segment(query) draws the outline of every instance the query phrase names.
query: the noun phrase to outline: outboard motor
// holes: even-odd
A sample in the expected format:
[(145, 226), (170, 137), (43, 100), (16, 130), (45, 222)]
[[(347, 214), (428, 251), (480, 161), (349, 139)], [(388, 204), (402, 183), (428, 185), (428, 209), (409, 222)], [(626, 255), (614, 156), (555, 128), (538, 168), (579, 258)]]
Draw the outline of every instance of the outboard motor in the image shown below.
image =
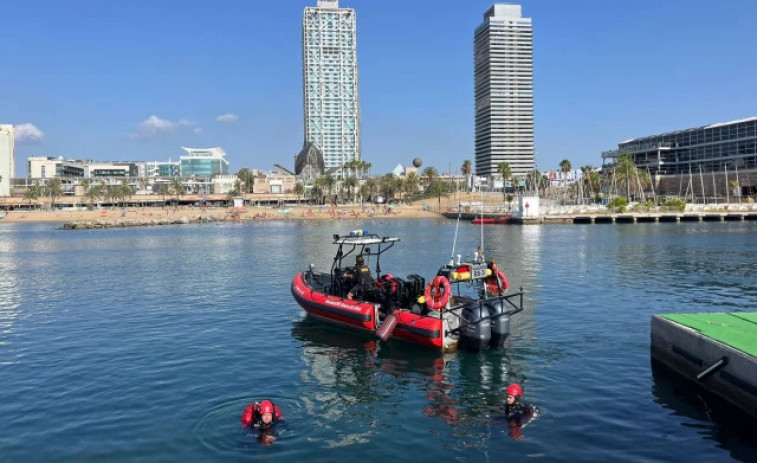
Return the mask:
[(491, 317), (491, 334), (490, 345), (494, 347), (501, 347), (508, 336), (510, 331), (510, 315), (506, 315), (507, 309), (504, 300), (500, 299), (495, 299), (484, 304), (488, 310)]
[(461, 346), (470, 350), (483, 350), (488, 346), (491, 338), (491, 321), (489, 318), (489, 311), (487, 307), (481, 305), (477, 302), (472, 302), (463, 308), (461, 315), (462, 320), (461, 322), (462, 328), (460, 334), (459, 342)]

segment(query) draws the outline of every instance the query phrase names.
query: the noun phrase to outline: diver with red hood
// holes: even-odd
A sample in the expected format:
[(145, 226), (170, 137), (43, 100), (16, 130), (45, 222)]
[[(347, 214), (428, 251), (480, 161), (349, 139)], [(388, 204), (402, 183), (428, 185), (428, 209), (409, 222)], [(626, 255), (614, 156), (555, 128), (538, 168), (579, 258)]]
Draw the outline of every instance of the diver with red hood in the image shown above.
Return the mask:
[(283, 418), (280, 408), (271, 401), (267, 399), (259, 403), (255, 402), (247, 406), (241, 417), (241, 423), (242, 427), (258, 430), (260, 434), (258, 439), (261, 444), (265, 445), (269, 445), (276, 439), (273, 433), (276, 426)]
[(510, 430), (510, 436), (518, 441), (522, 436), (522, 427), (532, 420), (538, 413), (538, 409), (534, 406), (522, 400), (524, 394), (522, 387), (517, 384), (510, 384), (506, 390), (506, 400), (504, 410), (504, 417), (508, 422)]

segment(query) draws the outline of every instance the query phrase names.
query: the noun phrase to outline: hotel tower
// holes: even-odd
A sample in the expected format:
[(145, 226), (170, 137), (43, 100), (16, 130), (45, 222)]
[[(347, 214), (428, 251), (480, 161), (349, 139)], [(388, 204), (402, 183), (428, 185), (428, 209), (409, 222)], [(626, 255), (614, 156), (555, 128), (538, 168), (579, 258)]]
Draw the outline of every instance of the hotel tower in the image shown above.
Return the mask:
[(0, 197), (5, 196), (10, 196), (10, 192), (11, 178), (14, 177), (14, 129), (12, 125), (4, 125), (0, 124)]
[(481, 176), (497, 175), (498, 164), (504, 161), (510, 164), (514, 176), (523, 176), (535, 168), (533, 107), (532, 18), (522, 18), (521, 5), (507, 4), (495, 4), (484, 15), (484, 22), (476, 28), (474, 35), (475, 117), (475, 174)]
[(338, 0), (318, 0), (317, 7), (305, 7), (302, 28), (303, 52), (303, 76), (305, 144), (312, 143), (323, 153), (325, 169), (338, 168), (347, 162), (361, 159), (359, 98), (358, 89), (358, 71), (356, 45), (356, 15), (352, 8), (339, 8)]

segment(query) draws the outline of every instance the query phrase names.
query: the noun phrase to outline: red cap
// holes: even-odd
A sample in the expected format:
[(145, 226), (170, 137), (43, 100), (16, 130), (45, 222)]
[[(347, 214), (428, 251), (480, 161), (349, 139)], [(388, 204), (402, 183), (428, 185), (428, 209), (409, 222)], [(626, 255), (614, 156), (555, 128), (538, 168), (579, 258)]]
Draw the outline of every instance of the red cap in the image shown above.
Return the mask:
[(260, 406), (259, 411), (261, 414), (270, 413), (274, 413), (274, 408), (272, 402), (269, 400), (265, 400), (261, 402)]
[(518, 398), (523, 396), (523, 391), (521, 387), (519, 385), (515, 384), (511, 384), (506, 390), (506, 395), (511, 395)]

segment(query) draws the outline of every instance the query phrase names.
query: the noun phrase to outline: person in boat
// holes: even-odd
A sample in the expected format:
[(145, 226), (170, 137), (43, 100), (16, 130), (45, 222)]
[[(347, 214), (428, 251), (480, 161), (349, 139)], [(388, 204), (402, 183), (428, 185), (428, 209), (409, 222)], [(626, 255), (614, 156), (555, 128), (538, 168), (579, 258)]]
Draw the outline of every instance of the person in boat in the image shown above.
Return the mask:
[(356, 257), (356, 264), (354, 268), (345, 274), (345, 276), (349, 281), (353, 282), (353, 285), (347, 294), (347, 299), (352, 300), (356, 296), (361, 296), (364, 290), (373, 280), (369, 268), (365, 263), (364, 257), (361, 254)]
[(517, 384), (510, 384), (506, 390), (506, 400), (504, 410), (504, 417), (508, 423), (510, 431), (509, 435), (518, 441), (522, 436), (522, 427), (537, 415), (538, 409), (534, 406), (522, 400), (523, 394), (523, 388)]
[(274, 429), (278, 423), (284, 419), (278, 406), (268, 399), (259, 403), (256, 402), (248, 405), (242, 415), (241, 420), (242, 427), (248, 428), (259, 431), (258, 441), (263, 445), (271, 445), (276, 438), (274, 434)]

